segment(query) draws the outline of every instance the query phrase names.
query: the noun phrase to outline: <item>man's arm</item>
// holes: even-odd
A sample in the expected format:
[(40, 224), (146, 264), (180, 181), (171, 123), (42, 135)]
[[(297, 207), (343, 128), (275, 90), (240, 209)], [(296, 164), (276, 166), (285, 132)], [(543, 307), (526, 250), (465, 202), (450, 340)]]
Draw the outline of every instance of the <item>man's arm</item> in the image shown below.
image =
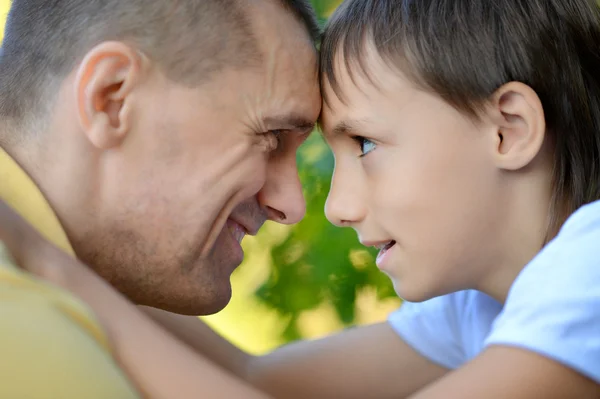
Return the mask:
[(494, 346), (489, 349), (465, 366), (453, 372), (410, 398), (411, 399), (443, 399), (447, 398), (476, 399), (482, 398), (491, 399), (532, 399), (536, 398), (553, 399), (596, 399), (600, 397), (600, 385), (567, 367), (535, 353), (517, 348), (501, 346)]
[(354, 328), (321, 340), (300, 342), (288, 345), (264, 356), (256, 357), (246, 354), (220, 337), (198, 318), (178, 315), (154, 309), (144, 308), (147, 313), (194, 349), (246, 381), (275, 397), (288, 398), (318, 398), (363, 399), (367, 397), (377, 399), (406, 397), (443, 376), (448, 370), (431, 362), (408, 346), (386, 322), (370, 326)]

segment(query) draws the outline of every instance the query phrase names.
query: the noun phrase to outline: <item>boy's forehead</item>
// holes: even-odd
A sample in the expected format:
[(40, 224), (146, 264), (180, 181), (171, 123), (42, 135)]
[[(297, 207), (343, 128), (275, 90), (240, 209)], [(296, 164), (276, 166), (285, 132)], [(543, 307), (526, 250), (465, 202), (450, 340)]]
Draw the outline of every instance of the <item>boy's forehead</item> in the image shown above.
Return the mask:
[(392, 91), (410, 89), (415, 89), (415, 85), (410, 81), (404, 72), (377, 53), (372, 44), (367, 43), (363, 52), (355, 53), (352, 58), (347, 59), (342, 51), (337, 51), (329, 69), (325, 70), (321, 65), (321, 84), (324, 100), (327, 104), (330, 100), (337, 105), (338, 101), (348, 106), (352, 103), (382, 95), (389, 95)]
[(360, 130), (376, 122), (375, 116), (384, 109), (395, 108), (399, 110), (413, 97), (417, 89), (401, 72), (392, 68), (379, 58), (367, 60), (370, 64), (365, 63), (361, 66), (349, 64), (347, 68), (343, 63), (338, 63), (334, 80), (324, 76), (321, 87), (324, 101), (320, 120), (323, 133), (328, 136), (350, 131)]

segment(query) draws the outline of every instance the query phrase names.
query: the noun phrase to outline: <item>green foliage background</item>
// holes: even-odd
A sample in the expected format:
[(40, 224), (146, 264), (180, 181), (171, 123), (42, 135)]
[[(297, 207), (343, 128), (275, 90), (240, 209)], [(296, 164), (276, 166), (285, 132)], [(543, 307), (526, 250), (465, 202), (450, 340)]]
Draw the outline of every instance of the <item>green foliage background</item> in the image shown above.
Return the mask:
[[(367, 323), (381, 320), (399, 304), (389, 279), (374, 266), (374, 253), (366, 250), (358, 242), (354, 230), (337, 228), (328, 222), (324, 215), (324, 207), (331, 180), (334, 163), (333, 157), (317, 131), (300, 150), (298, 156), (299, 169), (307, 203), (307, 214), (302, 222), (289, 228), (277, 228), (270, 226), (250, 243), (245, 243), (248, 256), (239, 273), (234, 276), (234, 291), (247, 291), (246, 305), (237, 304), (235, 298), (224, 312), (206, 320), (215, 321), (214, 327), (250, 351), (261, 352), (294, 340), (321, 336), (351, 325)], [(341, 0), (313, 0), (313, 4), (323, 24)], [(267, 325), (272, 329), (263, 331), (271, 340), (260, 344), (251, 338), (256, 329), (263, 330)], [(262, 279), (252, 284), (251, 269), (262, 275)], [(255, 319), (247, 328), (242, 320), (251, 319)], [(227, 315), (239, 322), (223, 322)]]
[[(389, 312), (400, 304), (387, 277), (378, 271), (374, 265), (372, 252), (366, 251), (358, 242), (353, 230), (336, 228), (327, 221), (324, 215), (324, 207), (334, 165), (333, 157), (319, 134), (315, 132), (298, 153), (298, 164), (307, 202), (307, 215), (302, 222), (294, 226), (266, 225), (257, 237), (250, 237), (244, 240), (246, 259), (232, 278), (234, 295), (228, 307), (218, 314), (204, 318), (210, 325), (227, 338), (247, 351), (258, 354), (294, 340), (322, 336), (351, 325), (371, 323), (384, 319)], [(337, 0), (312, 0), (322, 24), (341, 1)], [(0, 0), (0, 26), (3, 26), (11, 0)]]

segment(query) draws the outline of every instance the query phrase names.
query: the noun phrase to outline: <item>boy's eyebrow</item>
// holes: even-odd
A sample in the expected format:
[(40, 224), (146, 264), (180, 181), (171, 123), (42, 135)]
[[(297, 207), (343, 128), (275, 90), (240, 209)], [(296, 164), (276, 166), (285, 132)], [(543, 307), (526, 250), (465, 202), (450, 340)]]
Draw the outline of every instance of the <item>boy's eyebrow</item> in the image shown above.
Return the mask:
[(362, 131), (366, 130), (365, 127), (368, 126), (368, 121), (364, 120), (343, 120), (335, 125), (328, 136), (334, 137), (336, 136), (350, 134), (348, 133), (358, 134)]

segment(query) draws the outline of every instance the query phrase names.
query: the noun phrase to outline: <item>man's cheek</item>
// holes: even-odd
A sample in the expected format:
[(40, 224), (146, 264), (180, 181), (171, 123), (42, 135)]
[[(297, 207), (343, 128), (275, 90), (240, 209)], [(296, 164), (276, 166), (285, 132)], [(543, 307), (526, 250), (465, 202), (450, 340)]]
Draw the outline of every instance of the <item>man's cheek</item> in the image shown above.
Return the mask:
[(246, 198), (253, 196), (264, 186), (267, 174), (268, 159), (264, 154), (255, 152), (251, 149), (240, 146), (231, 150), (210, 165), (205, 166), (206, 174), (203, 180), (204, 193), (208, 194), (211, 193), (217, 197), (222, 201), (226, 201), (233, 196), (240, 196)]

